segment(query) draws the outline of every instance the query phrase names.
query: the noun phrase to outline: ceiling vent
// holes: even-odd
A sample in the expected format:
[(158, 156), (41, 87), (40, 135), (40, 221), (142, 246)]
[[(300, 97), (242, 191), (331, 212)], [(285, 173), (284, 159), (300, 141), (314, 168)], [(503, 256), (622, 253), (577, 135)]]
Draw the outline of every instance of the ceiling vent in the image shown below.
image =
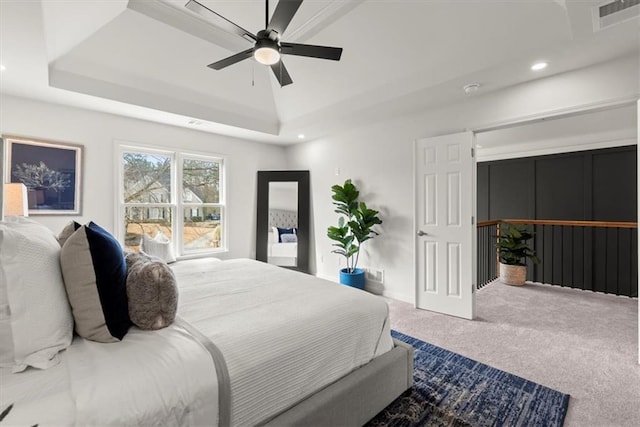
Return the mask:
[(608, 1), (593, 8), (594, 31), (599, 31), (632, 19), (636, 19), (640, 17), (640, 0), (618, 0)]

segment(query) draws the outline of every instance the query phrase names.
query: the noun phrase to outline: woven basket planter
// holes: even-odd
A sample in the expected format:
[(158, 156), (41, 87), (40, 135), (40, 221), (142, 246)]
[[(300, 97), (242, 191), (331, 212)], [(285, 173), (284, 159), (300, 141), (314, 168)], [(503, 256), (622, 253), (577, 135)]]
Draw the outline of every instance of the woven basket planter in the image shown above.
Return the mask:
[(526, 276), (526, 266), (510, 265), (500, 263), (500, 281), (505, 284), (517, 286), (521, 286), (525, 284)]

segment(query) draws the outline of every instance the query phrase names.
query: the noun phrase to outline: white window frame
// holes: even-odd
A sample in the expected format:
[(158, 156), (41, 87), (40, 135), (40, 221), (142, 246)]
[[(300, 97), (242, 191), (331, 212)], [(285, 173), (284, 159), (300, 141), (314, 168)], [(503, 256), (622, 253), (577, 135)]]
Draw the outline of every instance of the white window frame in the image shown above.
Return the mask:
[(210, 155), (206, 155), (189, 152), (178, 152), (176, 161), (179, 165), (176, 170), (176, 176), (177, 182), (181, 183), (183, 175), (183, 164), (185, 159), (194, 160), (212, 161), (219, 163), (219, 201), (216, 203), (191, 203), (182, 201), (183, 193), (182, 185), (176, 195), (179, 199), (179, 209), (180, 214), (176, 219), (179, 224), (180, 230), (184, 230), (184, 211), (186, 208), (203, 207), (218, 207), (220, 210), (220, 223), (222, 230), (220, 237), (221, 241), (219, 248), (211, 249), (204, 248), (198, 249), (185, 250), (184, 245), (184, 240), (180, 234), (179, 244), (181, 256), (200, 255), (200, 254), (215, 253), (226, 251), (226, 207), (225, 162), (223, 157)]
[[(171, 228), (173, 237), (171, 241), (178, 259), (185, 259), (223, 253), (228, 251), (228, 226), (227, 215), (228, 207), (226, 201), (226, 157), (211, 153), (201, 153), (188, 150), (170, 149), (139, 144), (122, 143), (118, 144), (117, 156), (118, 174), (116, 196), (116, 234), (123, 247), (126, 230), (124, 224), (125, 211), (127, 207), (151, 207), (169, 208), (172, 216)], [(168, 156), (171, 160), (171, 182), (170, 187), (171, 201), (163, 203), (124, 203), (124, 166), (123, 157), (124, 153), (146, 154)], [(182, 173), (184, 159), (211, 161), (219, 163), (220, 180), (219, 185), (219, 203), (193, 203), (183, 202)], [(218, 248), (208, 248), (185, 250), (182, 230), (184, 229), (184, 208), (197, 207), (220, 207), (221, 242)]]

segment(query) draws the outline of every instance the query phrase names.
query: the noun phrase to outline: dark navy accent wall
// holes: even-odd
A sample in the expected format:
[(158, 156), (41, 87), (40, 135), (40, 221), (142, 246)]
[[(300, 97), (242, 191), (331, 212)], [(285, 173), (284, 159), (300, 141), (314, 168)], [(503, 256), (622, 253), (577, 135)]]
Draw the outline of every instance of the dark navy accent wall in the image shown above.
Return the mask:
[[(596, 150), (477, 163), (478, 220), (503, 219), (547, 219), (554, 220), (637, 221), (637, 162), (636, 145)], [(637, 257), (637, 229), (580, 227), (536, 226), (533, 246), (543, 262), (528, 269), (528, 280), (561, 285), (602, 292), (637, 297), (638, 258)]]
[(596, 150), (477, 163), (478, 221), (503, 218), (614, 221), (637, 221), (636, 145)]

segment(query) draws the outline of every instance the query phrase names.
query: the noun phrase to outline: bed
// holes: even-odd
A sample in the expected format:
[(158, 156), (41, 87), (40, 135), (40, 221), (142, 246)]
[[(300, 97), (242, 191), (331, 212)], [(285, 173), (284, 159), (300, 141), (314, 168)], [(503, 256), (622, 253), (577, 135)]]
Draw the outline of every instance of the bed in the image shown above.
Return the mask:
[(269, 230), (267, 242), (267, 262), (274, 265), (289, 267), (293, 267), (297, 266), (298, 246), (297, 239), (297, 235), (293, 233), (286, 233), (282, 234), (280, 230), (296, 230), (295, 228), (285, 229), (279, 227), (271, 226)]
[(173, 264), (180, 290), (178, 318), (170, 327), (151, 332), (132, 328), (120, 343), (102, 344), (75, 337), (71, 346), (60, 354), (60, 364), (45, 370), (29, 369), (19, 374), (12, 374), (6, 369), (0, 370), (2, 410), (12, 402), (14, 407), (2, 424), (110, 425), (362, 425), (412, 385), (412, 348), (390, 338), (387, 304), (378, 297), (307, 275), (252, 260), (221, 261), (209, 258)]

